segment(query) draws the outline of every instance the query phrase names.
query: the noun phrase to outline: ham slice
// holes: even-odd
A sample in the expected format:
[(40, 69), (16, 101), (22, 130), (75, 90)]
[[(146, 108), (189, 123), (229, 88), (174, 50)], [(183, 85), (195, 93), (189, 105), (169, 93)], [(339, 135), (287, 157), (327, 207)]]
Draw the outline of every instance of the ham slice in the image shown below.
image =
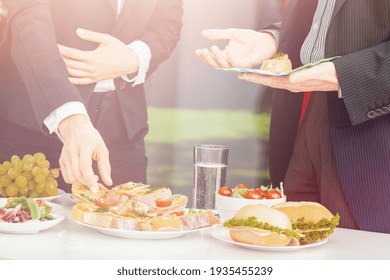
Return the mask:
[(183, 230), (192, 230), (196, 229), (210, 226), (215, 224), (219, 224), (220, 220), (210, 211), (205, 211), (199, 213), (181, 216), (179, 216), (182, 222), (183, 226)]
[(32, 218), (30, 216), (26, 211), (22, 210), (20, 205), (18, 205), (14, 208), (0, 208), (0, 219), (5, 222), (10, 223), (22, 223)]

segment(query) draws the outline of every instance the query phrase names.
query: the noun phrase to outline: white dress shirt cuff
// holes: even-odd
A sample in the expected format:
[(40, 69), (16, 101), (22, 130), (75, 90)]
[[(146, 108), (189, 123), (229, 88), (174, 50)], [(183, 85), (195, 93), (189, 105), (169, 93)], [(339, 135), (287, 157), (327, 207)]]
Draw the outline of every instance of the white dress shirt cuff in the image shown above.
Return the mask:
[(70, 116), (73, 115), (79, 114), (88, 116), (88, 114), (85, 106), (83, 103), (76, 101), (72, 102), (68, 102), (62, 105), (55, 110), (51, 112), (49, 116), (44, 120), (44, 123), (48, 129), (51, 135), (54, 131), (56, 133), (58, 137), (62, 140), (61, 136), (58, 130), (58, 127), (61, 121)]
[(138, 58), (139, 62), (139, 67), (137, 75), (133, 78), (131, 79), (127, 76), (121, 76), (122, 79), (129, 83), (133, 82), (133, 87), (140, 84), (144, 83), (146, 78), (146, 75), (149, 69), (151, 58), (151, 51), (148, 45), (140, 40), (136, 40), (128, 45), (129, 48), (133, 50), (136, 54)]
[(343, 98), (342, 92), (340, 86), (338, 89), (338, 98)]

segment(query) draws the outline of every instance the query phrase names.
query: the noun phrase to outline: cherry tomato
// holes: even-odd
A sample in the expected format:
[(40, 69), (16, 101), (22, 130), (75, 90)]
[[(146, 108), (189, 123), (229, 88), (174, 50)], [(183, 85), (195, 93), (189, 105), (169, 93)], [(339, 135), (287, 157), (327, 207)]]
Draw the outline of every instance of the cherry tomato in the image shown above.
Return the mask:
[(238, 184), (238, 186), (237, 184), (235, 188), (238, 189), (247, 188), (248, 189), (249, 188), (248, 185), (244, 184)]
[(171, 205), (173, 200), (170, 198), (166, 199), (159, 199), (155, 200), (156, 206), (159, 207), (167, 207)]
[(247, 193), (245, 196), (246, 199), (262, 199), (264, 198), (259, 192), (255, 190), (252, 190), (248, 192)]
[(233, 191), (232, 190), (230, 187), (226, 186), (223, 186), (225, 187), (221, 187), (218, 191), (218, 195), (219, 194), (223, 196), (228, 196), (228, 197), (232, 196)]
[(100, 207), (108, 207), (112, 205), (106, 200), (103, 199), (105, 198), (95, 198), (94, 201), (95, 204)]
[(252, 190), (254, 191), (261, 196), (261, 200), (262, 199), (267, 197), (267, 193), (263, 190), (259, 188)]
[(282, 197), (281, 193), (277, 190), (273, 189), (273, 190), (268, 191), (267, 195), (267, 199), (278, 199)]

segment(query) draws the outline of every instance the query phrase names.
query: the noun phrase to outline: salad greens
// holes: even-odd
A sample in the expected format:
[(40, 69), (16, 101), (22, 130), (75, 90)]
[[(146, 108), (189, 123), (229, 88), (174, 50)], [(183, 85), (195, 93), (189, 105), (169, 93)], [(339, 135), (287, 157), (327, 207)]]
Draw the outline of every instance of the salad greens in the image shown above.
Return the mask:
[(55, 219), (50, 213), (52, 209), (52, 207), (48, 205), (42, 200), (35, 200), (30, 198), (22, 197), (18, 197), (8, 201), (4, 208), (14, 208), (20, 205), (20, 207), (30, 215), (32, 220), (51, 220)]

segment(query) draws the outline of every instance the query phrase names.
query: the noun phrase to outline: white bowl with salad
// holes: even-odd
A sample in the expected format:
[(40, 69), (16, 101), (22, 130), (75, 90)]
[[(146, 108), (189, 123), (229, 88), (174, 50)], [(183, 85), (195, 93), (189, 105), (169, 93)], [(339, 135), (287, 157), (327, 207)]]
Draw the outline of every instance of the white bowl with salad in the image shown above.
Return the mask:
[(283, 192), (283, 187), (262, 186), (258, 188), (251, 188), (245, 184), (240, 184), (232, 188), (225, 186), (220, 188), (216, 193), (216, 207), (222, 219), (226, 221), (234, 217), (237, 211), (243, 207), (247, 205), (260, 204), (265, 205), (270, 207), (276, 204), (281, 203), (286, 201), (286, 197)]

